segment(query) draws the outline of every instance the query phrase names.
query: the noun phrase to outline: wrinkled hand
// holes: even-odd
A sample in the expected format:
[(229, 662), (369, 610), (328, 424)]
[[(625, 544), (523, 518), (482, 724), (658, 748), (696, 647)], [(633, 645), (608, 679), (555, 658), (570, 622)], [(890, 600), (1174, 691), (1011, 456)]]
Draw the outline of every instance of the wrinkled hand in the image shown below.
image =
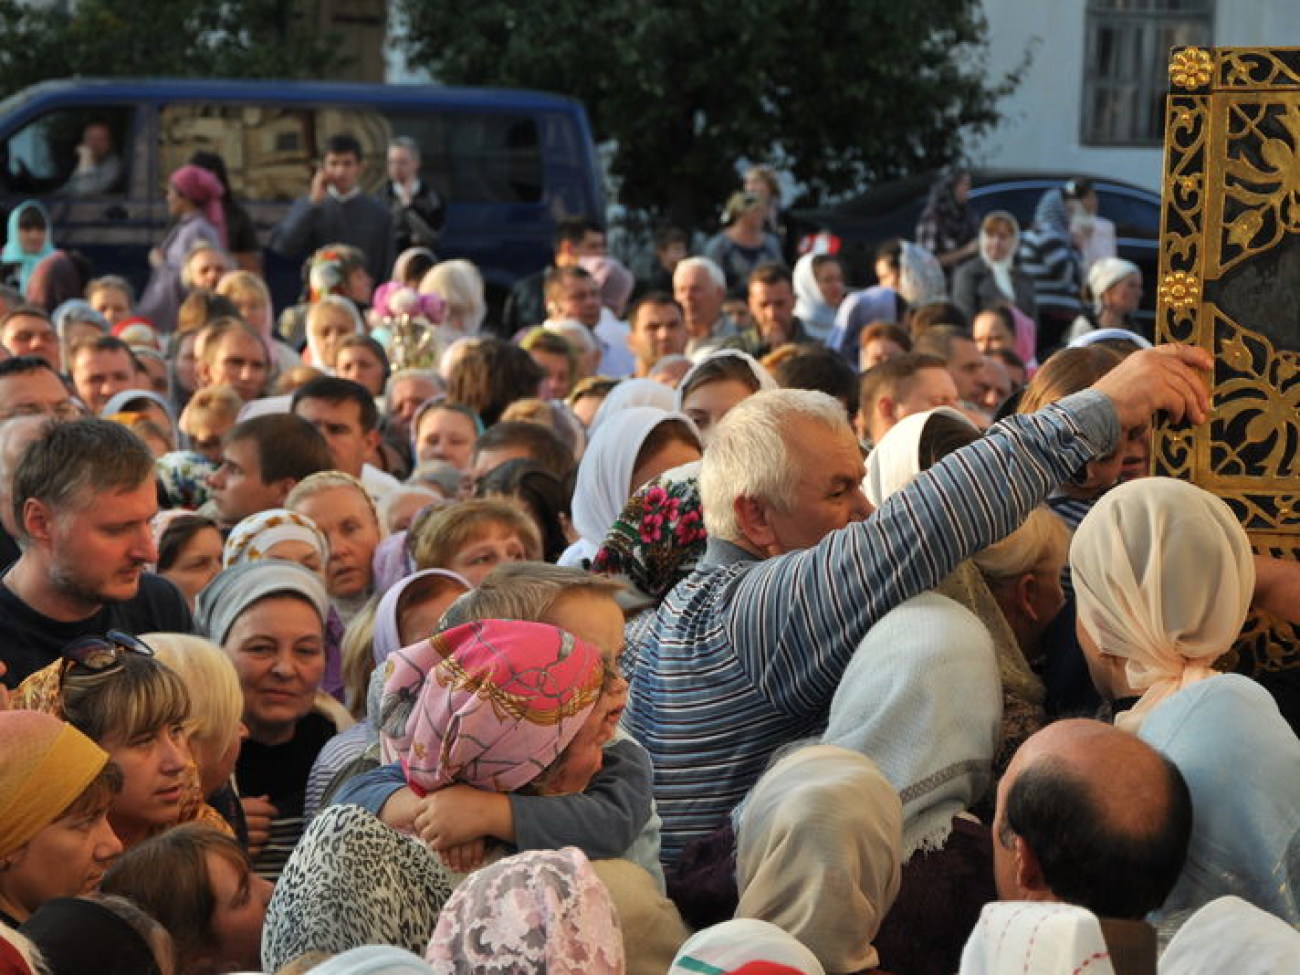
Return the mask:
[(439, 855), (443, 863), (451, 870), (462, 874), (472, 872), (482, 866), (486, 851), (486, 845), (484, 840), (480, 839), (471, 842), (454, 846), (440, 851)]
[(1092, 387), (1105, 395), (1113, 402), (1121, 428), (1127, 429), (1148, 422), (1155, 413), (1163, 411), (1175, 420), (1200, 424), (1208, 418), (1208, 391), (1205, 378), (1214, 363), (1210, 354), (1202, 349), (1183, 345), (1164, 345), (1134, 353), (1095, 383)]
[(270, 803), (267, 795), (258, 797), (242, 797), (241, 802), (245, 816), (249, 840), (248, 854), (254, 858), (266, 845), (270, 837), (271, 822), (278, 814), (278, 809)]

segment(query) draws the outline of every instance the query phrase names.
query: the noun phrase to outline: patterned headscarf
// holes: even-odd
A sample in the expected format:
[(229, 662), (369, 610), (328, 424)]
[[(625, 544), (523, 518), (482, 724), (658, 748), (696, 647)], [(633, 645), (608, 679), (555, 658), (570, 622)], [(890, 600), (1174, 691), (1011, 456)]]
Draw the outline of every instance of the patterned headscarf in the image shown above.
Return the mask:
[[(344, 804), (326, 807), (308, 825), (284, 867), (267, 908), (262, 937), (262, 959), (266, 972), (273, 972), (309, 951), (346, 952), (367, 945), (387, 945), (414, 952), (424, 952), (441, 910), (459, 879), (420, 838), (399, 833), (359, 806)], [(334, 971), (352, 970), (338, 965)]]
[(611, 527), (592, 565), (593, 573), (622, 578), (657, 604), (684, 578), (691, 573), (703, 554), (707, 543), (698, 488), (699, 461), (667, 472), (640, 488), (629, 500)]
[(155, 474), (166, 500), (166, 507), (193, 510), (207, 502), (211, 495), (208, 479), (217, 467), (210, 459), (194, 451), (173, 451), (155, 459)]
[(317, 550), (322, 568), (328, 563), (329, 551), (327, 539), (312, 519), (305, 515), (282, 508), (272, 508), (244, 518), (232, 530), (226, 541), (223, 554), (223, 569), (267, 558), (270, 549), (283, 541), (301, 541), (313, 546)]
[(496, 792), (510, 792), (526, 785), (552, 764), (581, 728), (600, 695), (604, 668), (601, 650), (550, 625), (520, 621), (485, 620), (452, 628), (390, 655), (381, 715), (381, 746), (384, 762), (401, 761), (409, 785), (421, 795), (457, 782)]
[(512, 856), (475, 872), (459, 886), (442, 911), (425, 958), (439, 975), (469, 975), (473, 973), (546, 972), (550, 975), (622, 975), (625, 969), (622, 935), (609, 893), (596, 875), (584, 854), (572, 846), (559, 850), (533, 851)]
[(701, 972), (733, 973), (738, 971), (780, 973), (784, 975), (824, 975), (824, 969), (813, 953), (788, 933), (770, 922), (749, 918), (738, 918), (715, 925), (698, 932), (682, 945), (667, 975), (696, 975)]
[(899, 292), (912, 308), (918, 308), (930, 303), (947, 300), (947, 285), (943, 270), (936, 257), (923, 247), (911, 242), (903, 242), (900, 256)]

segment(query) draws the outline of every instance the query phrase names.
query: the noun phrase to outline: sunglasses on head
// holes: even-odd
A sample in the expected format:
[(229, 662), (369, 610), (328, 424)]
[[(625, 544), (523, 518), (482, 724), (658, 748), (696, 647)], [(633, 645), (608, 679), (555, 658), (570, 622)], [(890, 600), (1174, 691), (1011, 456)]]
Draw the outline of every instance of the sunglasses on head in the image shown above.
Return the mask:
[(61, 655), (65, 660), (94, 672), (106, 670), (117, 664), (124, 653), (136, 653), (151, 657), (155, 654), (149, 646), (136, 638), (119, 630), (108, 630), (105, 636), (85, 636), (77, 639), (63, 648)]

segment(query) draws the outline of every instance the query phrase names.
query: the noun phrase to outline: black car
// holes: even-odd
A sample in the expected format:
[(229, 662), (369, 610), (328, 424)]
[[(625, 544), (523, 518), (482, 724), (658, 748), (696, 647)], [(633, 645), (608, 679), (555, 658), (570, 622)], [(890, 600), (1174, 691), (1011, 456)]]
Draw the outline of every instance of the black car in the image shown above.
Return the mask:
[[(859, 286), (874, 283), (874, 250), (889, 238), (915, 239), (915, 229), (935, 175), (914, 176), (885, 184), (852, 199), (829, 207), (795, 210), (792, 216), (799, 226), (811, 233), (828, 233), (839, 239), (848, 279)], [(1139, 316), (1149, 328), (1154, 316), (1161, 208), (1159, 195), (1140, 186), (1104, 177), (1090, 177), (1098, 197), (1099, 215), (1115, 223), (1118, 255), (1138, 265), (1143, 275), (1144, 294)], [(1023, 229), (1028, 229), (1041, 194), (1083, 174), (1076, 173), (1032, 173), (973, 170), (970, 203), (980, 214), (1005, 209), (1014, 215)]]

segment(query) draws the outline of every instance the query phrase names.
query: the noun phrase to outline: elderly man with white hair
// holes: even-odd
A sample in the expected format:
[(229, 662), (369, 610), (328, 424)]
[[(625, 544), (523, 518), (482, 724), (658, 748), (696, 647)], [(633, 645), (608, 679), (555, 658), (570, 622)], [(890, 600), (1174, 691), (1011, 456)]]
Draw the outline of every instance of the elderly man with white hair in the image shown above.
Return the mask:
[(723, 270), (713, 261), (705, 257), (688, 257), (678, 262), (673, 273), (673, 295), (683, 311), (687, 334), (686, 356), (696, 363), (739, 333), (736, 326), (722, 311), (726, 295), (726, 279)]
[(632, 689), (627, 713), (631, 731), (654, 758), (656, 799), (663, 821), (662, 856), (670, 866), (687, 843), (714, 830), (761, 774), (774, 750), (787, 742), (821, 733), (838, 682), (858, 645), (877, 620), (899, 603), (936, 585), (961, 561), (1011, 532), (1051, 490), (1115, 448), (1121, 430), (1145, 422), (1158, 410), (1199, 423), (1206, 417), (1206, 394), (1199, 370), (1209, 369), (1210, 357), (1199, 349), (1167, 346), (1134, 354), (1094, 386), (1032, 414), (1012, 417), (994, 426), (986, 437), (948, 456), (887, 500), (873, 516), (861, 489), (863, 457), (840, 404), (825, 394), (795, 390), (760, 392), (736, 407), (721, 421), (705, 454), (699, 485), (709, 539), (706, 555), (694, 572), (674, 589), (631, 645)]

